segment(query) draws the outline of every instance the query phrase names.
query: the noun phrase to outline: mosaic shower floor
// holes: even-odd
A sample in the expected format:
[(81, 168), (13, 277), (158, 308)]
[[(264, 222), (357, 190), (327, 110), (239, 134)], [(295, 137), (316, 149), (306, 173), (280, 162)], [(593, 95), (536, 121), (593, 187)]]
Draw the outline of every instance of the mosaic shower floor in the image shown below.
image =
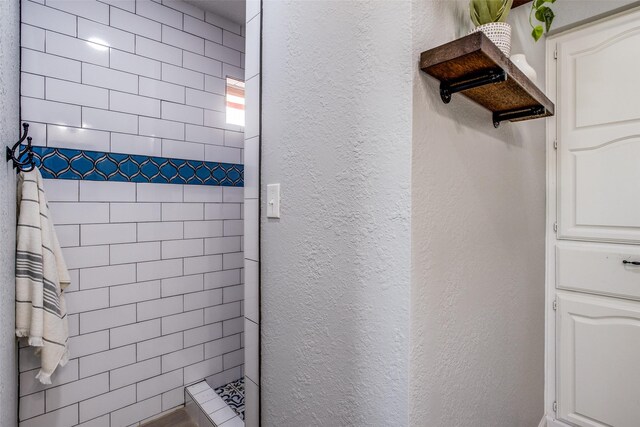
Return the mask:
[(244, 413), (245, 409), (244, 400), (245, 393), (244, 392), (244, 379), (242, 378), (215, 389), (215, 391), (233, 410), (237, 414), (244, 420)]

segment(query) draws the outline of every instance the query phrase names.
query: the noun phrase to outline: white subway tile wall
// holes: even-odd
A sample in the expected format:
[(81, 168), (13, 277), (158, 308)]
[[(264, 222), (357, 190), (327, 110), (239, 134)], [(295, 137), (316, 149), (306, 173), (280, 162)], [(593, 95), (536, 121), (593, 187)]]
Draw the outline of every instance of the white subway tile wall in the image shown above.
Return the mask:
[[(243, 189), (182, 185), (46, 180), (46, 192), (73, 281), (68, 291), (71, 360), (53, 376), (51, 385), (43, 386), (34, 378), (40, 365), (31, 348), (20, 346), (20, 427), (131, 426), (184, 403), (183, 386), (208, 378), (214, 386), (243, 376), (242, 246)], [(30, 123), (35, 145), (203, 160), (242, 163), (244, 135), (237, 126), (228, 126), (218, 116), (224, 109), (224, 78), (243, 64), (244, 27), (177, 0), (152, 1), (148, 0), (22, 0), (22, 119)]]

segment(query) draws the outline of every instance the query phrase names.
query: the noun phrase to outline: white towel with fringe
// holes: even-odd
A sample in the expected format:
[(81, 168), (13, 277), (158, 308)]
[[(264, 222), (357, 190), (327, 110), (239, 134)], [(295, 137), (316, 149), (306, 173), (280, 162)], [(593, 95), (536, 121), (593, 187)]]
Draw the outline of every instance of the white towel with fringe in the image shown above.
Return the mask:
[(65, 300), (63, 291), (70, 283), (70, 278), (50, 216), (43, 186), (43, 179), (38, 169), (34, 168), (31, 172), (21, 172), (18, 178), (17, 198), (18, 204), (18, 213), (16, 259), (16, 336), (28, 338), (28, 344), (33, 347), (41, 362), (41, 367), (36, 377), (42, 384), (51, 384), (51, 376), (58, 366), (64, 366), (69, 359), (68, 342), (68, 323)]

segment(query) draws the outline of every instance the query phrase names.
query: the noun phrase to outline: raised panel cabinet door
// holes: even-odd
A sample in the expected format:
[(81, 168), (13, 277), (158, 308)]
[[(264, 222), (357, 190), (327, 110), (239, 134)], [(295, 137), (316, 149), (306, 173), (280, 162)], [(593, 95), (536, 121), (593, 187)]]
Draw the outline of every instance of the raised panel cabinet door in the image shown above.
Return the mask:
[(558, 238), (563, 239), (631, 243), (640, 243), (640, 10), (637, 9), (569, 33), (557, 39), (557, 113), (558, 173)]
[(601, 427), (636, 427), (640, 425), (640, 303), (605, 297), (593, 296), (569, 292), (558, 292), (557, 352), (558, 356), (557, 395), (557, 417), (576, 426)]

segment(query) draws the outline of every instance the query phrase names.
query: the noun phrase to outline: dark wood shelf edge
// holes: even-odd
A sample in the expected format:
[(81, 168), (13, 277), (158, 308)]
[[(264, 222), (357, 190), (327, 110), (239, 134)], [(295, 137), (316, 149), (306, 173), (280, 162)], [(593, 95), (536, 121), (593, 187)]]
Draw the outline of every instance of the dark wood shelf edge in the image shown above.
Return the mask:
[(512, 8), (515, 8), (523, 5), (530, 2), (532, 0), (514, 0), (513, 3)]

